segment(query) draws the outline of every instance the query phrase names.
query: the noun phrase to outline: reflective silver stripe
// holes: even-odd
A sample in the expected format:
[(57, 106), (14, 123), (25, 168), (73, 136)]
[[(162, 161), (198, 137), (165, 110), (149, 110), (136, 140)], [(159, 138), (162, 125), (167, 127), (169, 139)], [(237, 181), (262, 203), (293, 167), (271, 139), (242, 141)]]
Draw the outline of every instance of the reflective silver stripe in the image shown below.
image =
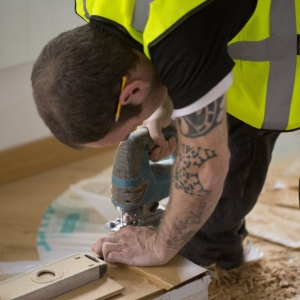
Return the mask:
[(137, 31), (142, 32), (143, 32), (147, 22), (149, 15), (150, 7), (150, 3), (154, 0), (136, 0), (132, 19), (132, 24), (131, 24)]
[(83, 5), (84, 15), (86, 19), (90, 20), (90, 16), (87, 9), (86, 4), (86, 0), (83, 0)]
[(271, 4), (270, 19), (270, 37), (264, 40), (257, 42), (239, 42), (229, 45), (228, 50), (231, 57), (236, 60), (261, 61), (270, 61), (270, 67), (267, 90), (265, 116), (262, 128), (278, 130), (285, 130), (288, 124), (291, 103), (294, 86), (296, 68), (297, 50), (296, 44), (297, 38), (295, 4), (294, 0), (273, 0)]
[[(150, 3), (155, 0), (136, 0), (135, 3), (134, 10), (132, 18), (132, 26), (138, 31), (143, 32), (147, 22), (149, 14), (150, 8)], [(83, 0), (83, 4), (84, 16), (89, 20), (90, 20), (90, 16), (86, 6), (86, 1), (88, 0)]]

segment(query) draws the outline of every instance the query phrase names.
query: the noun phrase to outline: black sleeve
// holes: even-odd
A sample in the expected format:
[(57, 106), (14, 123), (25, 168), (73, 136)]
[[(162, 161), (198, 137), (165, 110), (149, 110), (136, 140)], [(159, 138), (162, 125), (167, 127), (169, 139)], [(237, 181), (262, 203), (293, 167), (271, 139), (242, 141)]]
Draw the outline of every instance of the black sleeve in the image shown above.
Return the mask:
[(227, 44), (245, 24), (253, 13), (256, 4), (256, 0), (216, 0), (187, 19), (175, 29), (155, 45), (150, 48), (150, 55), (153, 63), (162, 81), (167, 87), (175, 109), (182, 108), (194, 102), (202, 97), (221, 81), (232, 70), (234, 63), (227, 51)]

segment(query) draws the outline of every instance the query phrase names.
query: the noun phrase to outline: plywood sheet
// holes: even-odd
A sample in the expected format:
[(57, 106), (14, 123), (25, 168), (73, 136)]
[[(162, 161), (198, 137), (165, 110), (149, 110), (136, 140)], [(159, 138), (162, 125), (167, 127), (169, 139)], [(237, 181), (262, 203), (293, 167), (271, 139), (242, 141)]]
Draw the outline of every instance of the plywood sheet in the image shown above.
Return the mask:
[(112, 300), (130, 300), (149, 299), (153, 299), (155, 295), (161, 294), (165, 292), (162, 288), (156, 285), (150, 281), (148, 279), (126, 269), (120, 267), (116, 265), (112, 265), (108, 264), (108, 270), (106, 275), (120, 284), (125, 287), (121, 294), (115, 296), (109, 299)]

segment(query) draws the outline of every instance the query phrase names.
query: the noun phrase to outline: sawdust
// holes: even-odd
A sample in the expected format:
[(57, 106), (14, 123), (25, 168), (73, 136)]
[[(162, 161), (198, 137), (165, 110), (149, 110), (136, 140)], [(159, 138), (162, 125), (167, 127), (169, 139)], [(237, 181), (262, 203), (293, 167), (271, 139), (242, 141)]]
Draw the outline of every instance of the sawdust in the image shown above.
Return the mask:
[(250, 236), (256, 247), (264, 253), (264, 257), (259, 261), (245, 263), (238, 268), (228, 271), (216, 268), (215, 264), (207, 268), (214, 271), (216, 276), (212, 280), (209, 286), (209, 300), (270, 300), (299, 299), (300, 293), (300, 243), (299, 207), (298, 190), (300, 167), (300, 159), (291, 161), (278, 163), (272, 165), (263, 190), (256, 205), (246, 219), (247, 226)]
[(264, 258), (257, 262), (253, 262), (245, 263), (238, 268), (227, 271), (225, 270), (219, 269), (214, 265), (208, 267), (208, 269), (215, 272), (215, 276), (209, 286), (209, 299), (212, 300), (245, 300), (270, 299), (275, 300), (290, 299), (300, 294), (300, 288), (299, 284), (300, 276), (300, 267), (291, 258), (291, 251), (287, 250), (278, 252), (277, 250), (269, 253), (268, 258)]

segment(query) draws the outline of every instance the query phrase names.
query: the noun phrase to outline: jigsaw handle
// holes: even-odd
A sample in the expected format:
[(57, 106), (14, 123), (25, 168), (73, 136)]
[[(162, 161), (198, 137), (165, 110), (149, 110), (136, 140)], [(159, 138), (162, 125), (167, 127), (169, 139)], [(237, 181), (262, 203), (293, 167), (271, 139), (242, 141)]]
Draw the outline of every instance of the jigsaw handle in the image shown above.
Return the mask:
[[(154, 163), (149, 160), (148, 154), (157, 146), (151, 138), (147, 128), (143, 128), (133, 132), (126, 141), (120, 143), (114, 161), (112, 179), (112, 202), (117, 206), (124, 208), (135, 208), (148, 203), (157, 202), (164, 198), (168, 197), (169, 193), (171, 173), (173, 158)], [(168, 127), (162, 131), (166, 139), (172, 136), (176, 136), (176, 132), (174, 127)]]

